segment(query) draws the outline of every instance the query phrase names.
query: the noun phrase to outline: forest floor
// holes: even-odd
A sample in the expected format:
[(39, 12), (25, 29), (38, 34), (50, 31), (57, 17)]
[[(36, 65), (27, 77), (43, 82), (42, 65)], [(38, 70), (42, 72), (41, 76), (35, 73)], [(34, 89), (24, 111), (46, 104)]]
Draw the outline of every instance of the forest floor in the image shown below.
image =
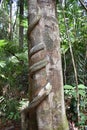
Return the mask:
[(3, 124), (0, 120), (0, 130), (21, 130), (21, 125), (20, 121), (13, 121), (9, 120), (7, 121), (4, 123)]
[[(21, 122), (19, 121), (13, 121), (9, 120), (4, 123), (1, 122), (1, 119), (0, 121), (0, 130), (21, 130)], [(70, 130), (77, 130), (79, 129), (75, 127), (73, 123), (72, 125), (70, 122)]]
[[(21, 130), (21, 122), (20, 121), (16, 121), (8, 120), (3, 123), (2, 123), (0, 119), (0, 130)], [(83, 129), (79, 129), (77, 127), (76, 128), (74, 123), (70, 123), (69, 121), (69, 124), (70, 130), (83, 130), (84, 129), (84, 130), (87, 130), (85, 129), (83, 128)]]

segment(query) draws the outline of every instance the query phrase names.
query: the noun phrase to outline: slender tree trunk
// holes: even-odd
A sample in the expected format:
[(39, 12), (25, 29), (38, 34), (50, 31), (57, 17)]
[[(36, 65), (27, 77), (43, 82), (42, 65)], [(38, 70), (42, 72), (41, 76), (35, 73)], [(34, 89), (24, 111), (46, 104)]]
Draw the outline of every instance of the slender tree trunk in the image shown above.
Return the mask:
[(9, 28), (8, 28), (9, 40), (12, 40), (12, 36), (13, 38), (12, 33), (12, 2), (11, 0), (9, 4), (10, 6), (9, 19)]
[(23, 48), (23, 44), (24, 38), (23, 34), (24, 28), (22, 25), (22, 23), (24, 12), (24, 0), (19, 0), (19, 7), (20, 11), (19, 14), (20, 12), (19, 16), (20, 14), (19, 19), (19, 44), (21, 51)]
[(29, 99), (32, 104), (32, 100), (36, 102), (36, 97), (43, 95), (43, 94), (46, 89), (50, 89), (51, 90), (42, 101), (38, 103), (38, 105), (34, 111), (29, 113), (29, 130), (69, 130), (65, 112), (64, 99), (63, 84), (62, 73), (61, 62), (59, 34), (58, 24), (57, 22), (55, 10), (56, 3), (54, 2), (57, 0), (28, 0), (29, 2), (29, 26), (28, 30), (29, 46), (29, 79), (30, 87), (29, 89), (30, 97)]
[(0, 3), (0, 10), (2, 7), (3, 0), (1, 0)]

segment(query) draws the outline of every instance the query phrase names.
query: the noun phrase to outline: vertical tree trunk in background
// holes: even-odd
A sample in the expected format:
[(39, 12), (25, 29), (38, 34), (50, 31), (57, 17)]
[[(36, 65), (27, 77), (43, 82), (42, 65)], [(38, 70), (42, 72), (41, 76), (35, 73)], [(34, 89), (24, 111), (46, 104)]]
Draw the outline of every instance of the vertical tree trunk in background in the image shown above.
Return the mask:
[(14, 2), (10, 1), (9, 6), (10, 6), (9, 9), (10, 9), (9, 14), (9, 28), (8, 28), (9, 40), (12, 40), (12, 36), (13, 38), (12, 33), (12, 3)]
[(42, 93), (38, 93), (42, 90), (47, 87), (52, 86), (52, 90), (51, 91), (48, 95), (37, 107), (33, 113), (29, 113), (29, 130), (69, 130), (65, 112), (64, 99), (63, 84), (62, 73), (61, 62), (59, 34), (58, 25), (56, 17), (55, 8), (56, 4), (55, 1), (57, 0), (28, 0), (29, 8), (29, 26), (28, 30), (29, 46), (29, 80), (30, 86), (29, 90), (30, 94), (30, 101), (31, 103), (33, 99), (34, 101), (35, 96), (39, 95)]
[(0, 9), (1, 9), (3, 1), (4, 0), (1, 0), (0, 3)]
[(23, 49), (23, 44), (24, 38), (23, 33), (24, 27), (22, 26), (22, 22), (24, 14), (24, 0), (19, 0), (19, 11), (20, 9), (19, 14), (19, 46), (22, 51)]

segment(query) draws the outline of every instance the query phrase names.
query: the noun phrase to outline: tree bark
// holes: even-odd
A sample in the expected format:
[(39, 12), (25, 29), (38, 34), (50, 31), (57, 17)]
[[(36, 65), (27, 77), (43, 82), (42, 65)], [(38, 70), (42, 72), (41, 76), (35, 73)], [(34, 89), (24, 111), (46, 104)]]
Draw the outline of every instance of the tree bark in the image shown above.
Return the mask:
[(28, 0), (29, 10), (29, 26), (28, 30), (29, 48), (29, 81), (30, 85), (29, 90), (29, 97), (30, 95), (29, 101), (32, 102), (35, 98), (37, 96), (42, 92), (43, 94), (43, 88), (46, 88), (47, 84), (49, 84), (48, 90), (52, 85), (52, 89), (50, 93), (44, 99), (36, 108), (34, 112), (29, 112), (29, 130), (69, 130), (65, 112), (64, 100), (63, 83), (62, 72), (61, 61), (59, 33), (58, 25), (56, 15), (56, 8), (55, 10), (56, 4), (55, 0)]
[(23, 44), (24, 38), (23, 31), (24, 33), (24, 28), (22, 24), (22, 22), (24, 15), (24, 0), (19, 0), (19, 8), (20, 6), (19, 10), (19, 14), (20, 12), (19, 17), (19, 44), (20, 50), (23, 50)]

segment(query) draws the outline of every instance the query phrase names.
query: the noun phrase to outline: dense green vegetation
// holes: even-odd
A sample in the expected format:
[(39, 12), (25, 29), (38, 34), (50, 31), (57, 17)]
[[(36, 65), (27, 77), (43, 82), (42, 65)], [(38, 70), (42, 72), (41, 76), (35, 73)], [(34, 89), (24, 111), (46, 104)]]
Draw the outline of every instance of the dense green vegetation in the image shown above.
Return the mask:
[[(20, 118), (19, 111), (19, 106), (25, 102), (23, 99), (28, 97), (28, 85), (29, 87), (28, 78), (28, 57), (27, 36), (27, 29), (28, 25), (27, 18), (27, 4), (26, 0), (25, 0), (23, 5), (21, 5), (21, 1), (3, 0), (0, 6), (0, 118), (5, 119), (10, 119), (17, 120)], [(64, 84), (65, 94), (66, 108), (68, 120), (72, 122), (75, 122), (76, 125), (78, 125), (82, 126), (87, 125), (87, 1), (81, 1), (85, 4), (84, 5), (83, 7), (79, 0), (66, 0), (64, 4), (59, 1), (61, 0), (57, 1), (57, 9), (59, 28), (60, 28), (61, 46), (62, 62), (63, 70)], [(23, 6), (23, 10), (24, 10), (22, 15), (20, 11), (21, 6)], [(20, 44), (20, 40), (19, 40), (22, 36), (23, 38), (23, 43)], [(79, 102), (79, 113), (77, 110), (77, 106)], [(24, 29), (23, 30), (20, 36), (20, 28)], [(78, 115), (80, 118), (78, 123), (77, 121)]]
[[(63, 67), (64, 80), (65, 88), (65, 95), (66, 105), (67, 115), (69, 119), (70, 120), (75, 122), (77, 126), (78, 125), (85, 125), (87, 120), (87, 95), (86, 97), (87, 91), (87, 32), (86, 34), (87, 26), (87, 11), (84, 6), (84, 9), (83, 7), (79, 1), (72, 0), (70, 1), (66, 1), (65, 5), (63, 6), (60, 4), (59, 3), (58, 14), (59, 24), (61, 40), (62, 59)], [(79, 118), (80, 118), (78, 122), (77, 124), (78, 117)], [(85, 5), (86, 7), (86, 2)], [(68, 101), (67, 99), (68, 96)], [(69, 103), (68, 105), (66, 104)], [(77, 105), (80, 104), (79, 106)], [(79, 111), (78, 109), (79, 107)], [(72, 114), (69, 114), (70, 113)]]

